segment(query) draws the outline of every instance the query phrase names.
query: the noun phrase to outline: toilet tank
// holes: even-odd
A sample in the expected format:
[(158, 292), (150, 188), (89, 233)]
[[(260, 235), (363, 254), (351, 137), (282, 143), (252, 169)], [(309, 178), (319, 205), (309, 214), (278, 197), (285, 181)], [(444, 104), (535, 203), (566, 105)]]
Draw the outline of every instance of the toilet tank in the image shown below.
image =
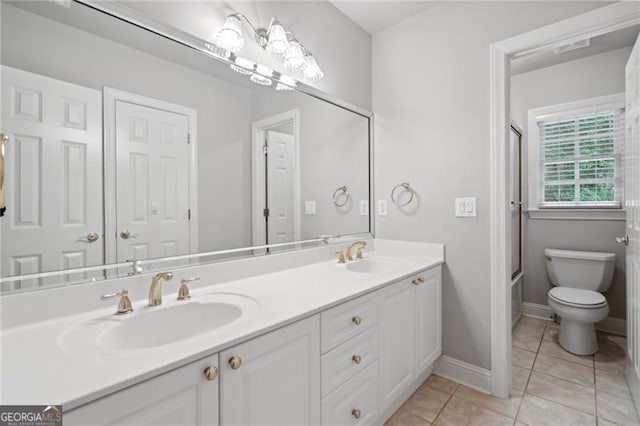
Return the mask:
[(614, 274), (615, 264), (615, 253), (550, 249), (545, 249), (544, 252), (548, 275), (552, 283), (557, 286), (563, 286), (596, 291), (601, 293), (606, 291), (610, 288)]

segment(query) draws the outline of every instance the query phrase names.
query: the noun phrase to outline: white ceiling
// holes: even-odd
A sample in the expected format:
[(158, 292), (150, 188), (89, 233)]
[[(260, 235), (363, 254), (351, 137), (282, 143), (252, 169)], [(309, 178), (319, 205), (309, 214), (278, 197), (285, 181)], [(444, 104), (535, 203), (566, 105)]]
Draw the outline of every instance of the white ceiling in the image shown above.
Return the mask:
[(440, 3), (440, 1), (428, 0), (423, 0), (405, 1), (399, 0), (395, 1), (391, 0), (382, 1), (360, 0), (329, 0), (332, 4), (367, 32), (371, 34), (381, 31), (389, 27), (406, 19), (420, 11), (428, 8)]

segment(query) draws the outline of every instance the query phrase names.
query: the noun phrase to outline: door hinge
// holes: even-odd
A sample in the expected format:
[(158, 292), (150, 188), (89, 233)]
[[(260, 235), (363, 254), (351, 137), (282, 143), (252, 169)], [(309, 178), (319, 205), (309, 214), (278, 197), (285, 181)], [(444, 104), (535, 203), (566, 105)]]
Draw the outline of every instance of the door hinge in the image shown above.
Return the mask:
[(190, 139), (190, 133), (187, 133), (187, 144), (190, 144), (191, 140)]
[(269, 214), (270, 212), (268, 208), (265, 208), (263, 211), (264, 218), (265, 217), (269, 217)]
[(265, 145), (263, 147), (263, 153), (264, 155), (268, 155), (268, 147), (269, 146)]
[(191, 220), (191, 209), (188, 209), (187, 213), (188, 219), (189, 220)]

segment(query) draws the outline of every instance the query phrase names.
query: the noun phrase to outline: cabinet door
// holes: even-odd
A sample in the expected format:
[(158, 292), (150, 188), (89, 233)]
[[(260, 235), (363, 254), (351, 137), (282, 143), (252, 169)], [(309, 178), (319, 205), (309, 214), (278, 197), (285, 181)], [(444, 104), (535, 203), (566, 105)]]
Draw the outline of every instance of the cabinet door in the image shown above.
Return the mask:
[(218, 425), (218, 377), (205, 378), (204, 370), (209, 367), (218, 367), (218, 356), (214, 355), (123, 390), (63, 414), (64, 425), (93, 425), (100, 424), (135, 425)]
[[(417, 276), (414, 280), (415, 285), (416, 325), (416, 374), (422, 373), (440, 356), (441, 350), (441, 268), (437, 267)], [(422, 278), (423, 280), (416, 280), (416, 278)]]
[[(320, 423), (320, 341), (319, 316), (316, 315), (224, 351), (221, 355), (221, 423), (227, 425), (243, 425), (258, 424), (291, 425), (316, 424)], [(237, 364), (232, 366), (230, 361), (233, 357)]]
[(415, 346), (414, 338), (415, 334), (414, 318), (415, 308), (414, 295), (415, 291), (410, 279), (394, 284), (380, 290), (379, 296), (380, 310), (379, 334), (380, 340), (379, 368), (380, 374), (380, 405), (387, 408), (390, 403), (398, 399), (402, 393), (414, 378)]

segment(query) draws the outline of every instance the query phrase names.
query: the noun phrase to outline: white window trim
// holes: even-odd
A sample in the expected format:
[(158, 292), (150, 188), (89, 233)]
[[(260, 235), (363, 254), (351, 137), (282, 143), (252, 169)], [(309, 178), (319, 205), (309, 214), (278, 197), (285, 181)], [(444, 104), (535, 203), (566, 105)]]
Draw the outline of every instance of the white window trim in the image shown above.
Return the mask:
[(624, 220), (624, 209), (617, 207), (578, 208), (539, 208), (539, 192), (540, 188), (539, 181), (539, 134), (538, 119), (543, 118), (552, 118), (556, 115), (564, 115), (568, 111), (575, 113), (588, 112), (595, 109), (624, 108), (624, 93), (616, 94), (532, 109), (528, 111), (527, 166), (527, 185), (528, 193), (526, 211), (531, 219), (556, 219), (579, 220)]

